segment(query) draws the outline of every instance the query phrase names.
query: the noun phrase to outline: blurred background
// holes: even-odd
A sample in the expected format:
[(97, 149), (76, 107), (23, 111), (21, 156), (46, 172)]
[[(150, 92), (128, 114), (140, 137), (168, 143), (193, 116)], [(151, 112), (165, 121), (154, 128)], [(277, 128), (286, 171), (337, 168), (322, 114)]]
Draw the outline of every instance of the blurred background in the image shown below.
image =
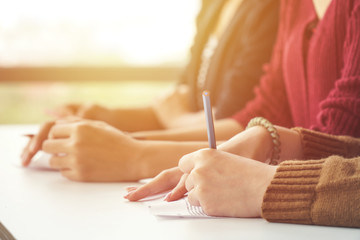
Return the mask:
[(14, 0), (1, 4), (0, 9), (0, 124), (27, 124), (40, 123), (50, 118), (45, 113), (47, 109), (51, 109), (66, 103), (96, 103), (108, 106), (136, 106), (145, 104), (160, 93), (174, 85), (189, 57), (189, 51), (195, 32), (195, 18), (200, 6), (200, 0), (183, 0), (179, 1), (157, 0), (95, 0), (91, 1), (79, 0), (46, 1), (42, 0)]

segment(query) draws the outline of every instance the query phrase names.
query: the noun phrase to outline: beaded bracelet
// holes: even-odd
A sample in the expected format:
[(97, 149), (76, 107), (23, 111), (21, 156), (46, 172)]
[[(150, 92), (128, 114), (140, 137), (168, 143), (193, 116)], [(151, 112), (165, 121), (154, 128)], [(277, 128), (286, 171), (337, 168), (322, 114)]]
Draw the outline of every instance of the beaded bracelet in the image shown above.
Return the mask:
[(269, 164), (272, 165), (278, 165), (278, 161), (280, 158), (280, 150), (281, 152), (280, 145), (281, 145), (280, 141), (279, 136), (276, 129), (272, 123), (266, 119), (262, 117), (256, 117), (252, 119), (251, 119), (248, 124), (246, 128), (246, 129), (250, 128), (254, 126), (261, 126), (263, 127), (269, 132), (272, 139), (273, 145), (273, 149)]

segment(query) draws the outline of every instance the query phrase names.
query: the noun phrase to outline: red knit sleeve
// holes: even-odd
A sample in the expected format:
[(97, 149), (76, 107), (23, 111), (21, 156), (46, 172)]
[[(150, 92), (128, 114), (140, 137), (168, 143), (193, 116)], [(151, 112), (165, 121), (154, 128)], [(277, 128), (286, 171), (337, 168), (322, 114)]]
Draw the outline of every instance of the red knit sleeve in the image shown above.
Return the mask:
[(357, 137), (360, 137), (360, 1), (355, 1), (354, 6), (349, 20), (347, 26), (347, 34), (345, 39), (343, 57), (344, 65), (341, 77), (336, 81), (334, 89), (330, 92), (328, 96), (320, 105), (320, 111), (318, 115), (318, 125), (310, 127), (326, 133), (340, 135), (349, 135)]
[(249, 120), (254, 117), (261, 116), (266, 118), (275, 124), (287, 127), (290, 127), (292, 120), (287, 99), (286, 91), (282, 73), (283, 42), (285, 38), (286, 30), (288, 27), (289, 21), (287, 21), (290, 16), (289, 9), (285, 9), (285, 5), (283, 4), (280, 10), (280, 20), (278, 33), (270, 64), (264, 66), (265, 73), (261, 79), (259, 85), (255, 89), (255, 98), (246, 104), (245, 108), (234, 115), (233, 114), (233, 119), (237, 120), (242, 126), (246, 126)]

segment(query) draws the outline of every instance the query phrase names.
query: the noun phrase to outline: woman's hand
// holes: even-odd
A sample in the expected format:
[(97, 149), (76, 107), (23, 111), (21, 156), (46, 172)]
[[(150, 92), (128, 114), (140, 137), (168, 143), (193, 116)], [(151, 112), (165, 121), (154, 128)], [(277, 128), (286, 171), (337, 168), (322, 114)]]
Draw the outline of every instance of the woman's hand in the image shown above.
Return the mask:
[(52, 110), (48, 110), (47, 113), (52, 116), (58, 119), (61, 119), (74, 116), (85, 119), (104, 121), (110, 124), (115, 120), (115, 114), (113, 110), (107, 108), (97, 104), (67, 104), (62, 106), (61, 106)]
[(54, 154), (50, 161), (50, 166), (61, 171), (64, 176), (71, 180), (80, 181), (97, 181), (101, 182), (116, 181), (133, 181), (144, 177), (141, 163), (141, 150), (137, 141), (111, 126), (103, 122), (86, 120), (72, 122), (59, 122), (51, 128), (49, 135), (49, 139), (43, 143), (43, 150), (48, 153)]
[(164, 170), (148, 183), (147, 183), (142, 186), (137, 188), (135, 187), (131, 187), (127, 188), (129, 193), (123, 197), (131, 201), (137, 201), (150, 196), (172, 190), (177, 192), (172, 195), (168, 195), (166, 200), (175, 200), (183, 197), (187, 190), (183, 187), (174, 189), (181, 180), (183, 177), (184, 182), (185, 178), (182, 172), (178, 167), (175, 167), (170, 169)]
[(42, 150), (42, 145), (44, 141), (48, 138), (49, 133), (51, 129), (56, 123), (57, 122), (67, 122), (67, 123), (79, 121), (82, 119), (73, 116), (69, 116), (69, 117), (56, 121), (50, 121), (46, 122), (40, 126), (39, 132), (35, 135), (29, 135), (30, 139), (28, 143), (21, 154), (22, 164), (25, 167), (29, 165), (32, 159), (38, 151)]
[(70, 117), (76, 117), (84, 119), (94, 120), (101, 121), (105, 122), (123, 131), (133, 132), (136, 131), (141, 131), (156, 130), (163, 129), (157, 118), (152, 107), (148, 106), (135, 108), (110, 108), (104, 107), (100, 105), (94, 104), (69, 104), (60, 107), (52, 111), (48, 111), (49, 114), (59, 119)]
[[(110, 122), (110, 110), (109, 110), (98, 105), (91, 104), (87, 105), (72, 104), (68, 104), (60, 107), (52, 111), (48, 111), (49, 114), (54, 116), (60, 119), (64, 119), (69, 122), (74, 121), (78, 121), (82, 118), (94, 119), (98, 119), (103, 118)], [(26, 167), (30, 164), (31, 160), (39, 150), (41, 150), (43, 142), (47, 139), (50, 129), (54, 126), (56, 121), (48, 121), (41, 125), (38, 133), (34, 136), (30, 136), (30, 140), (24, 149), (21, 155), (22, 165)]]
[[(261, 217), (261, 208), (263, 197), (267, 188), (274, 176), (276, 171), (276, 167), (265, 164), (232, 154), (217, 150), (209, 149), (204, 149), (184, 156), (179, 163), (179, 168), (184, 174), (188, 174), (185, 181), (185, 186), (188, 193), (189, 202), (193, 205), (200, 205), (208, 215), (217, 216), (240, 217)], [(180, 182), (176, 188), (181, 189), (183, 183)], [(177, 194), (175, 190), (171, 194)]]
[[(152, 107), (156, 115), (158, 120), (164, 128), (168, 129), (175, 128), (184, 127), (183, 119), (184, 115), (187, 115), (192, 112), (190, 101), (189, 92), (188, 86), (184, 85), (178, 85), (177, 87), (167, 92), (156, 99), (155, 100)], [(199, 119), (197, 116), (192, 120), (197, 124)], [(203, 123), (203, 116), (201, 119), (200, 123)]]
[(71, 116), (76, 116), (79, 110), (82, 106), (81, 104), (66, 104), (55, 108), (56, 109), (50, 109), (46, 110), (46, 113), (51, 116), (57, 118), (65, 118)]
[(31, 160), (36, 153), (40, 150), (41, 150), (43, 142), (48, 138), (48, 134), (51, 128), (55, 123), (54, 121), (50, 121), (41, 125), (40, 129), (37, 135), (31, 136), (29, 141), (25, 148), (23, 150), (21, 157), (23, 166), (27, 166), (30, 164)]

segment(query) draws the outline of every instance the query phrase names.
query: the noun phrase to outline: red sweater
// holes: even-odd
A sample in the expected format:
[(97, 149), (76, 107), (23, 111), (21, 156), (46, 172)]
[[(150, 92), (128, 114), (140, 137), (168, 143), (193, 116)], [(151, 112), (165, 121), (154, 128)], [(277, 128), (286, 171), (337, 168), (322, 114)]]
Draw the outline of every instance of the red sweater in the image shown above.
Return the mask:
[(255, 90), (256, 97), (247, 104), (245, 108), (232, 117), (245, 126), (250, 119), (256, 116), (263, 116), (275, 124), (287, 127), (299, 126), (337, 135), (348, 135), (360, 137), (360, 0), (333, 0), (322, 20), (317, 23), (318, 19), (313, 5), (312, 0), (295, 1), (291, 0), (283, 0), (282, 4), (278, 37), (270, 64), (265, 67), (266, 72), (262, 78), (260, 84)]

